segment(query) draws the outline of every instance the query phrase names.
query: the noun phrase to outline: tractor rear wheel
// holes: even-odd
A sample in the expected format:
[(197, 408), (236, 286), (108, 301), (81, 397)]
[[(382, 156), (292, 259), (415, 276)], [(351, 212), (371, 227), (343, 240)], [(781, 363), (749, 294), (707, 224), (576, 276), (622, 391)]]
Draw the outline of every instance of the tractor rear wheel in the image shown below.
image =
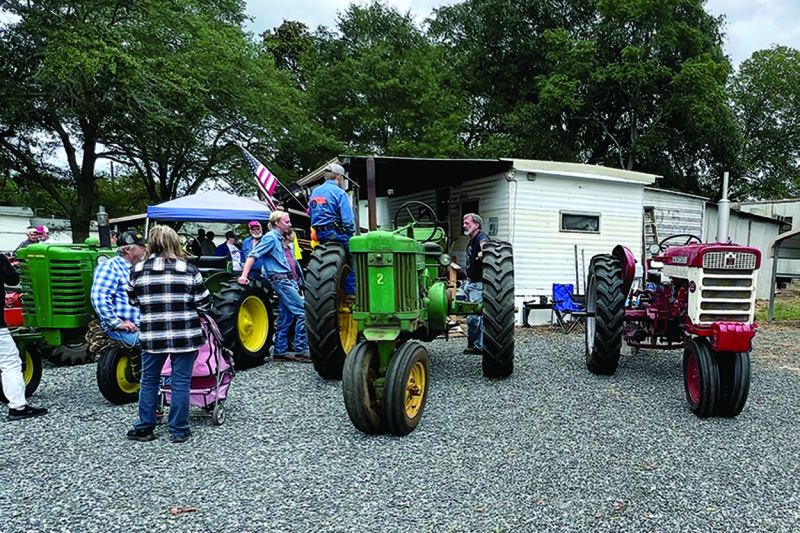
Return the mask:
[[(27, 343), (20, 351), (20, 355), (22, 362), (22, 368), (23, 380), (25, 384), (25, 398), (31, 397), (37, 389), (41, 381), (43, 364), (40, 348), (41, 345), (34, 343)], [(4, 403), (8, 403), (7, 399), (3, 394), (1, 386), (0, 389), (0, 402)]]
[(136, 402), (138, 398), (141, 376), (141, 352), (135, 348), (127, 348), (116, 344), (103, 350), (98, 357), (96, 373), (97, 383), (103, 397), (112, 403), (119, 405)]
[(223, 336), (223, 345), (232, 351), (236, 369), (244, 369), (261, 365), (269, 352), (274, 332), (274, 325), (272, 307), (269, 295), (259, 284), (244, 286), (239, 284), (235, 279), (221, 283), (219, 291), (211, 296), (214, 303), (211, 314)]
[(484, 376), (492, 378), (504, 378), (510, 376), (513, 371), (515, 340), (514, 335), (514, 271), (512, 246), (508, 243), (491, 241), (485, 243), (483, 251), (483, 352), (482, 365)]
[(587, 315), (585, 333), (585, 356), (588, 369), (595, 374), (613, 375), (616, 371), (621, 351), (625, 312), (624, 307), (626, 295), (623, 291), (622, 271), (619, 260), (610, 254), (602, 254), (592, 257), (589, 268), (585, 303)]
[(386, 423), (389, 431), (396, 436), (404, 436), (410, 433), (417, 427), (423, 412), (428, 394), (430, 367), (428, 351), (423, 344), (417, 341), (409, 341), (400, 347), (390, 361), (385, 380), (384, 395), (384, 411)]
[(341, 242), (327, 241), (318, 245), (310, 259), (306, 275), (305, 298), (306, 329), (308, 335), (309, 351), (317, 373), (325, 379), (341, 379), (345, 358), (351, 349), (356, 345), (358, 333), (357, 324), (352, 317), (353, 298), (345, 294), (344, 289), (351, 267), (347, 260), (347, 253)]
[(716, 359), (713, 354), (708, 339), (701, 337), (688, 340), (684, 350), (683, 364), (685, 392), (687, 401), (692, 412), (699, 417), (705, 418), (713, 415), (717, 406), (719, 398), (719, 388), (720, 378)]
[(83, 337), (77, 336), (57, 346), (51, 346), (45, 345), (42, 350), (48, 361), (57, 366), (74, 366), (89, 363), (94, 361), (94, 357), (88, 350), (88, 344)]
[(716, 409), (715, 415), (723, 417), (735, 417), (741, 412), (749, 395), (750, 383), (750, 352), (717, 352), (715, 356), (719, 375), (719, 398)]
[(346, 410), (351, 421), (356, 428), (366, 434), (380, 434), (385, 429), (382, 420), (382, 407), (379, 402), (375, 381), (380, 377), (379, 371), (380, 361), (377, 343), (364, 341), (358, 344), (347, 356), (345, 360), (342, 377), (342, 388)]

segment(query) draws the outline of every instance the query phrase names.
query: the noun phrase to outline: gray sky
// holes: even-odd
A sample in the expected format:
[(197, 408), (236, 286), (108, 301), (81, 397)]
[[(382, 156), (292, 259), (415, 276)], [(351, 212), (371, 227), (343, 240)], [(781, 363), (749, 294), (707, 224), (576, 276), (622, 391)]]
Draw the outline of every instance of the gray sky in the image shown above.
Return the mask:
[[(735, 65), (748, 58), (755, 51), (768, 48), (774, 43), (800, 49), (800, 0), (707, 0), (707, 10), (714, 15), (726, 14), (727, 18), (725, 51), (732, 59)], [(255, 19), (248, 27), (256, 34), (279, 26), (284, 19), (302, 21), (313, 30), (320, 24), (335, 29), (338, 12), (344, 12), (352, 0), (247, 0), (247, 13)], [(403, 12), (410, 10), (420, 22), (429, 16), (435, 7), (457, 3), (456, 1), (440, 0), (389, 0), (390, 4), (398, 7)], [(360, 4), (368, 4), (362, 0)]]

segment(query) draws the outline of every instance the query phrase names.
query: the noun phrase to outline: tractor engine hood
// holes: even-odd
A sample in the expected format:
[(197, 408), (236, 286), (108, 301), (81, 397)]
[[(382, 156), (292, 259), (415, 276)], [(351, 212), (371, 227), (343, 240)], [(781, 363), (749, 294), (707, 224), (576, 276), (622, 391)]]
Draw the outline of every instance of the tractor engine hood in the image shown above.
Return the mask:
[(701, 268), (737, 269), (757, 270), (760, 266), (761, 252), (757, 248), (741, 246), (731, 244), (707, 243), (705, 244), (693, 244), (670, 247), (653, 259), (661, 262), (665, 265), (682, 266)]

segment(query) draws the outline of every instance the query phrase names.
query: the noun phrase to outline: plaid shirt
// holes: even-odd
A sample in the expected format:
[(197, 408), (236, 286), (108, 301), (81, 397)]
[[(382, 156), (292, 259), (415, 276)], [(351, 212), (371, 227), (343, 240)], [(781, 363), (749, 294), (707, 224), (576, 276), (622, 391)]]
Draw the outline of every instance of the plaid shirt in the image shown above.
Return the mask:
[(140, 322), (140, 312), (138, 308), (131, 306), (128, 299), (127, 288), (130, 277), (131, 263), (121, 256), (115, 257), (99, 265), (95, 272), (91, 292), (91, 302), (105, 329), (114, 330), (119, 328), (123, 321), (128, 320), (138, 326)]
[(141, 308), (141, 318), (140, 337), (143, 351), (151, 353), (176, 353), (196, 351), (206, 342), (197, 311), (208, 312), (211, 307), (210, 293), (203, 284), (202, 276), (196, 267), (181, 260), (166, 260), (160, 257), (152, 257), (136, 264), (131, 275), (128, 293), (131, 303)]

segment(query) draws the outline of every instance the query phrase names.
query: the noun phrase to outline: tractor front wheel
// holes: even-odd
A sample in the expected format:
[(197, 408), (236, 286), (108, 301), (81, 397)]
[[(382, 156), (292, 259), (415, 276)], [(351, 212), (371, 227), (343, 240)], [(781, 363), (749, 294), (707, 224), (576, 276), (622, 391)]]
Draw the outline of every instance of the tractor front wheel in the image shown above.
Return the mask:
[(120, 405), (138, 401), (138, 392), (140, 387), (141, 373), (141, 354), (138, 349), (119, 346), (112, 346), (99, 353), (96, 372), (97, 383), (101, 393), (106, 399), (112, 403)]
[(242, 286), (235, 280), (230, 280), (221, 284), (218, 292), (212, 296), (214, 304), (211, 314), (222, 334), (225, 347), (231, 350), (237, 369), (245, 369), (261, 365), (268, 354), (274, 331), (272, 308), (269, 296), (259, 285)]
[(735, 417), (741, 412), (749, 395), (750, 383), (750, 352), (716, 352), (716, 358), (719, 376), (719, 398), (715, 415), (723, 417)]
[(358, 344), (347, 356), (345, 360), (342, 377), (342, 388), (346, 410), (351, 421), (356, 428), (366, 434), (379, 434), (383, 432), (382, 413), (382, 408), (375, 382), (380, 376), (379, 371), (380, 361), (377, 343), (364, 341)]
[(356, 344), (358, 332), (357, 324), (352, 317), (353, 299), (344, 293), (344, 289), (351, 267), (347, 260), (347, 252), (341, 242), (327, 241), (318, 245), (309, 261), (306, 278), (305, 310), (309, 349), (314, 366), (319, 375), (326, 379), (341, 379), (346, 356)]
[(399, 348), (390, 362), (386, 374), (384, 392), (385, 418), (388, 429), (393, 435), (404, 436), (410, 433), (417, 427), (423, 412), (428, 394), (430, 367), (428, 352), (422, 343), (415, 341), (409, 341)]
[(613, 375), (616, 371), (621, 351), (625, 312), (624, 307), (626, 295), (623, 291), (622, 271), (619, 260), (610, 254), (601, 254), (593, 257), (590, 262), (585, 303), (587, 315), (585, 333), (585, 356), (588, 369), (595, 374)]
[(510, 376), (513, 371), (515, 341), (514, 334), (514, 271), (512, 246), (508, 243), (491, 241), (485, 243), (483, 251), (483, 345), (484, 349), (482, 364), (484, 376), (492, 378), (504, 378)]
[(683, 365), (685, 392), (687, 401), (692, 412), (700, 418), (706, 418), (714, 414), (719, 398), (719, 389), (720, 377), (717, 362), (706, 338), (700, 337), (689, 340), (684, 348)]
[[(25, 385), (25, 398), (31, 397), (37, 389), (41, 381), (43, 364), (40, 349), (40, 345), (32, 343), (27, 343), (20, 351), (20, 356), (22, 364), (22, 369), (23, 381)], [(7, 399), (3, 394), (1, 386), (0, 389), (0, 402), (4, 403), (8, 403)]]

